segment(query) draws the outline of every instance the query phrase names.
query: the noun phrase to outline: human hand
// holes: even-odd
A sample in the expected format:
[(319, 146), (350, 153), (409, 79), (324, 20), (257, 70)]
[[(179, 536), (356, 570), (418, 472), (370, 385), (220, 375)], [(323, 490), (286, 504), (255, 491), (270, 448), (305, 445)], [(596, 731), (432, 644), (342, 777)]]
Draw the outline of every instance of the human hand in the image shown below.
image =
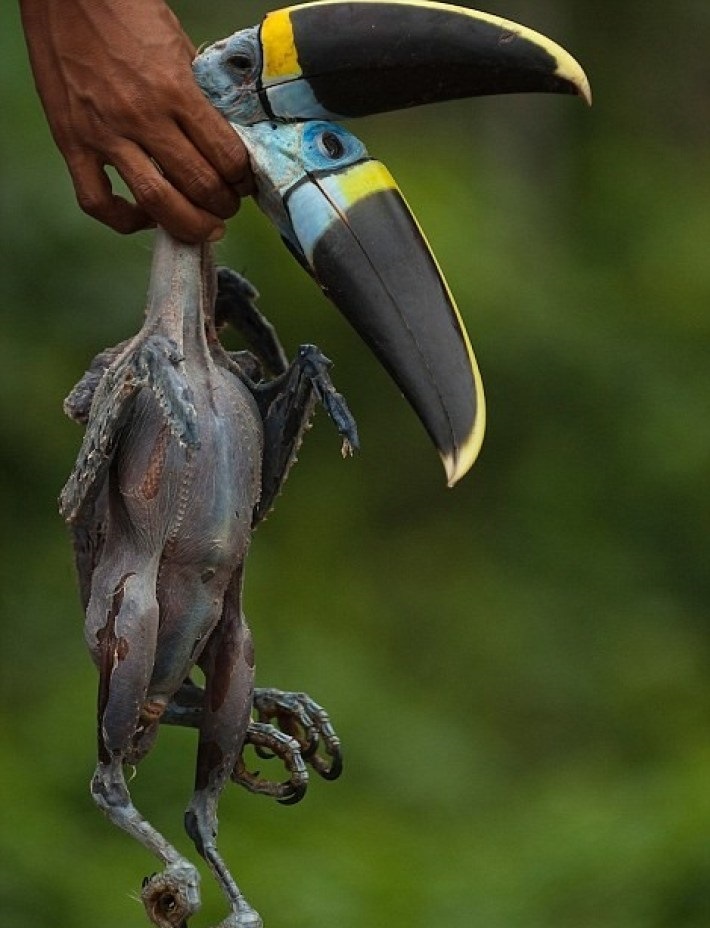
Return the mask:
[[(190, 68), (195, 49), (164, 0), (20, 0), (23, 24), (35, 81), (54, 139), (66, 161), (81, 209), (122, 234), (158, 224), (179, 239), (190, 243), (221, 238), (225, 220), (237, 211), (241, 197), (253, 191), (247, 150), (224, 118), (207, 103), (195, 82)], [(113, 165), (132, 193), (135, 204), (114, 193), (104, 167)]]

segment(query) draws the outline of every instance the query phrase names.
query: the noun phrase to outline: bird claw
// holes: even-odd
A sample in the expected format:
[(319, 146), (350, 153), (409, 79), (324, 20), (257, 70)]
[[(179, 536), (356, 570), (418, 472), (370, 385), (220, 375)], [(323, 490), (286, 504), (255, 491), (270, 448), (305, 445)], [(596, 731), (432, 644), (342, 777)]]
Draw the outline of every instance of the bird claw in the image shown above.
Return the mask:
[[(258, 720), (250, 723), (244, 744), (250, 744), (260, 759), (280, 758), (290, 776), (288, 780), (280, 783), (260, 777), (259, 772), (249, 772), (240, 756), (232, 773), (232, 780), (251, 792), (270, 796), (283, 805), (294, 805), (304, 797), (308, 783), (307, 763), (325, 780), (335, 780), (342, 771), (342, 760), (339, 740), (324, 709), (316, 703), (306, 693), (287, 692), (272, 688), (257, 688), (254, 693), (254, 710)], [(318, 751), (322, 743), (325, 757)]]
[[(308, 773), (297, 741), (293, 738), (271, 725), (258, 722), (250, 722), (247, 732), (245, 743), (250, 744), (263, 755), (277, 757), (281, 760), (290, 776), (288, 781), (281, 783), (260, 778), (258, 770), (253, 773), (247, 770), (242, 755), (238, 760), (231, 775), (232, 780), (251, 792), (269, 796), (286, 805), (294, 804), (302, 799), (305, 794), (308, 783)], [(262, 750), (268, 747), (268, 753)]]
[[(342, 758), (340, 741), (330, 721), (329, 714), (306, 693), (282, 691), (274, 688), (257, 688), (254, 693), (254, 708), (258, 721), (262, 723), (275, 723), (281, 731), (297, 741), (302, 758), (324, 779), (333, 780), (340, 776), (342, 769)], [(321, 746), (323, 753), (318, 753)]]

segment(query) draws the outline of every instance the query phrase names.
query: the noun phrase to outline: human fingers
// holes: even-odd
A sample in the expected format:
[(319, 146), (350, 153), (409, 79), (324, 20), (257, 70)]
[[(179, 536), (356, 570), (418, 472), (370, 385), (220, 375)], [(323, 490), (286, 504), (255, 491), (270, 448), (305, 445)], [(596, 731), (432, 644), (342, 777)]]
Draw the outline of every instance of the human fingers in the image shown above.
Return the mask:
[(104, 165), (99, 156), (92, 152), (76, 150), (66, 154), (66, 161), (74, 185), (77, 201), (81, 209), (88, 215), (120, 233), (127, 234), (153, 226), (155, 223), (141, 207), (112, 192), (111, 182), (104, 169)]
[(112, 155), (112, 162), (134, 197), (138, 208), (177, 239), (190, 243), (219, 240), (224, 234), (224, 224), (219, 217), (195, 205), (163, 175), (151, 158), (138, 145), (124, 144)]
[(234, 187), (226, 181), (175, 125), (166, 125), (156, 138), (152, 140), (150, 153), (170, 183), (194, 205), (222, 219), (226, 219), (234, 215), (239, 208), (240, 198)]
[(222, 178), (243, 197), (254, 193), (254, 183), (247, 150), (240, 138), (228, 121), (206, 101), (196, 85), (187, 90), (182, 104), (176, 112), (175, 117), (182, 130), (208, 162), (212, 165)]
[(87, 214), (124, 235), (159, 224), (175, 237), (188, 243), (220, 239), (224, 233), (224, 227), (217, 217), (194, 206), (165, 179), (147, 155), (136, 148), (112, 158), (114, 165), (136, 199), (136, 203), (132, 204), (121, 196), (114, 194), (100, 158), (92, 153), (78, 152), (68, 156), (67, 161), (80, 208)]

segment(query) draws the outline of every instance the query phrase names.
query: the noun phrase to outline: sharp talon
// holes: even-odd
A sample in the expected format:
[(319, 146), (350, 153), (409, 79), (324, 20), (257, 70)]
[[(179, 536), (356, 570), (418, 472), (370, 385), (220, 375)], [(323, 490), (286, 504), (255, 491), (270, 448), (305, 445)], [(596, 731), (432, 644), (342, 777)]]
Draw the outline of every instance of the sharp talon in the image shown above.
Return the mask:
[[(280, 798), (277, 800), (280, 805), (294, 805), (301, 801), (305, 795), (307, 788), (307, 784), (303, 784), (298, 786), (292, 786), (292, 793), (286, 797)], [(288, 784), (283, 784), (287, 786)]]
[(269, 760), (273, 759), (277, 756), (271, 752), (264, 749), (258, 746), (254, 746), (254, 750), (256, 754), (260, 759), (265, 760)]
[(342, 755), (338, 753), (333, 756), (331, 766), (318, 770), (318, 772), (323, 779), (330, 781), (336, 780), (342, 774), (343, 766)]

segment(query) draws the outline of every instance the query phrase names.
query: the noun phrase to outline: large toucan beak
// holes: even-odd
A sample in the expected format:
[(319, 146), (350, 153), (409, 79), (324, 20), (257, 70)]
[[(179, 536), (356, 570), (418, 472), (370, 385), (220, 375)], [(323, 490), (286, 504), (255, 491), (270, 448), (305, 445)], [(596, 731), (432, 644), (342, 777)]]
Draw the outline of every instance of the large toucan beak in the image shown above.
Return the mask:
[(493, 15), (424, 0), (322, 0), (269, 13), (258, 27), (244, 30), (205, 49), (194, 62), (195, 77), (209, 100), (231, 121), (249, 149), (257, 187), (257, 202), (279, 229), (290, 248), (379, 358), (415, 409), (440, 452), (451, 486), (472, 466), (482, 443), (485, 415), (480, 375), (458, 310), (423, 235), (388, 171), (369, 157), (361, 143), (335, 123), (316, 120), (348, 118), (463, 97), (530, 91), (576, 94), (590, 102), (589, 84), (579, 64), (558, 45), (533, 31)]
[[(361, 142), (336, 123), (312, 122), (295, 125), (264, 124), (243, 128), (236, 127), (250, 151), (258, 188), (257, 202), (280, 229), (286, 243), (383, 364), (415, 410), (441, 455), (450, 487), (472, 466), (482, 443), (485, 424), (485, 407), (481, 378), (463, 322), (431, 250), (389, 171), (379, 162), (370, 158)], [(296, 156), (305, 169), (296, 174), (289, 170)], [(277, 150), (284, 151), (283, 171), (279, 170)]]
[(355, 117), (433, 102), (482, 95), (533, 91), (576, 94), (590, 101), (589, 83), (580, 65), (562, 47), (536, 32), (495, 15), (423, 0), (321, 0), (268, 13), (258, 28), (244, 30), (206, 49), (196, 60), (196, 77), (212, 102), (232, 120), (244, 124), (272, 118), (281, 120)]

